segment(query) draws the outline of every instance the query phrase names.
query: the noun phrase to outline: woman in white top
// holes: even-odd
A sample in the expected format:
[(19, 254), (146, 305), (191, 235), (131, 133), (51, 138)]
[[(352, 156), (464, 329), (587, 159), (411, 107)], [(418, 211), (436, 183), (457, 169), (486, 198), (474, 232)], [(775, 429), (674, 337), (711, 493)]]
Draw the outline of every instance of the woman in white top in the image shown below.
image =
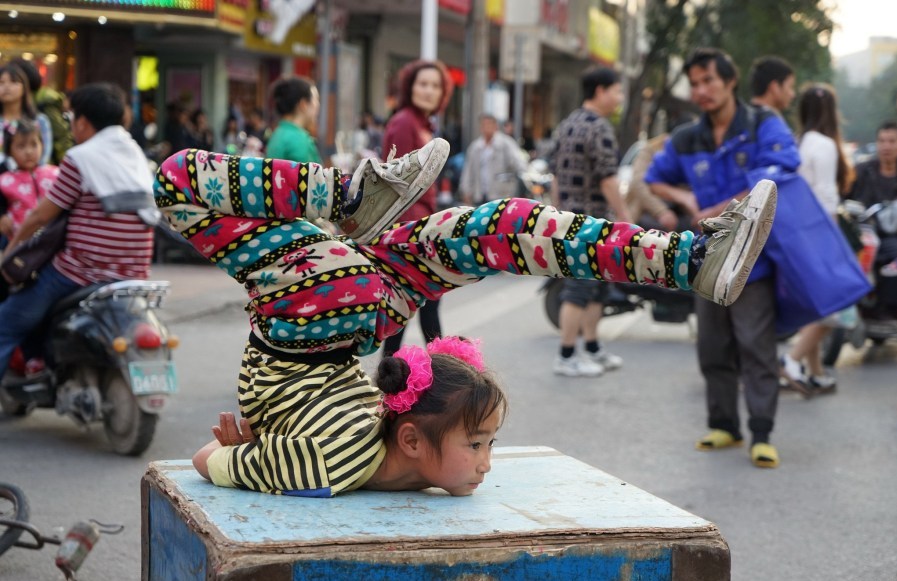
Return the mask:
[[(847, 191), (853, 178), (853, 172), (842, 150), (835, 93), (832, 87), (824, 84), (813, 84), (803, 90), (799, 99), (800, 141), (799, 149), (801, 164), (798, 171), (806, 179), (821, 205), (834, 219), (842, 193)], [(782, 357), (781, 363), (785, 377), (791, 384), (808, 393), (830, 393), (835, 390), (836, 384), (835, 378), (825, 373), (820, 354), (822, 341), (831, 329), (822, 322), (814, 322), (801, 329), (790, 352)]]

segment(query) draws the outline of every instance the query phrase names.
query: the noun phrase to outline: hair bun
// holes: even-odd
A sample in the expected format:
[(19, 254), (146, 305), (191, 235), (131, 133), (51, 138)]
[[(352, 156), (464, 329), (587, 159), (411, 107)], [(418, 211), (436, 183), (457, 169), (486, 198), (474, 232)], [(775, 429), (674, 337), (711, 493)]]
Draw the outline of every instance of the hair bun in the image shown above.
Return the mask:
[(377, 385), (380, 390), (387, 394), (396, 394), (405, 390), (407, 386), (407, 380), (410, 374), (410, 368), (407, 362), (400, 358), (394, 357), (384, 357), (379, 363), (377, 371)]

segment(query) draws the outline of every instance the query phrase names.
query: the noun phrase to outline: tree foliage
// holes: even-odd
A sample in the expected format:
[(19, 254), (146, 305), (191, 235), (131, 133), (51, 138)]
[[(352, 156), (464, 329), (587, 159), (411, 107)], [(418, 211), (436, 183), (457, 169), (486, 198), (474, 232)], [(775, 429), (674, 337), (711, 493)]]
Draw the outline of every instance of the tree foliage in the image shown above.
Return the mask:
[(838, 94), (839, 106), (843, 122), (843, 139), (861, 144), (875, 141), (877, 128), (883, 121), (897, 117), (897, 66), (896, 59), (872, 81), (869, 86), (856, 86), (849, 84), (846, 74), (835, 74), (835, 87)]
[[(623, 143), (631, 143), (641, 131), (647, 131), (659, 109), (675, 108), (675, 101), (669, 92), (681, 73), (671, 67), (698, 46), (716, 46), (728, 52), (739, 67), (745, 81), (753, 60), (761, 56), (774, 54), (785, 58), (794, 66), (799, 83), (806, 81), (829, 81), (833, 78), (828, 44), (833, 26), (829, 8), (818, 0), (646, 0), (646, 27), (649, 39), (648, 51), (643, 59), (641, 73), (630, 81), (632, 104), (624, 122)], [(749, 91), (746, 81), (741, 84), (741, 96), (747, 99)], [(643, 100), (647, 96), (650, 100), (650, 112), (645, 116)]]

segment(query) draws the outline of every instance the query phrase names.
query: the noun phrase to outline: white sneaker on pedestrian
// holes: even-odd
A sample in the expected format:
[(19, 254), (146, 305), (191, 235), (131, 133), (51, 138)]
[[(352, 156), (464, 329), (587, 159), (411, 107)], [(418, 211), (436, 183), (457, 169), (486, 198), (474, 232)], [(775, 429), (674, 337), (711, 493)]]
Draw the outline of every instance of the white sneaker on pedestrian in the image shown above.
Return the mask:
[(574, 356), (567, 358), (557, 355), (554, 362), (553, 368), (554, 374), (570, 377), (578, 377), (582, 376), (589, 377), (598, 377), (604, 373), (604, 368), (601, 364), (584, 357), (580, 357)]
[(602, 366), (605, 371), (612, 371), (621, 368), (623, 364), (623, 360), (620, 356), (610, 353), (604, 349), (601, 349), (595, 353), (586, 352), (583, 356), (596, 363)]

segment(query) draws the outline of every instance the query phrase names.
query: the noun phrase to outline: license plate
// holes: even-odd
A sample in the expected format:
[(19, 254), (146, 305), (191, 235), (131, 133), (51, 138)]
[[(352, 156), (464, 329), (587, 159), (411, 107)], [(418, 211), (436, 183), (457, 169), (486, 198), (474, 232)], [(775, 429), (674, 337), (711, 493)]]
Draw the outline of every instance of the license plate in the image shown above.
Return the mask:
[(177, 384), (174, 363), (169, 361), (143, 361), (129, 363), (129, 370), (133, 392), (137, 395), (164, 393), (168, 394), (177, 393)]

